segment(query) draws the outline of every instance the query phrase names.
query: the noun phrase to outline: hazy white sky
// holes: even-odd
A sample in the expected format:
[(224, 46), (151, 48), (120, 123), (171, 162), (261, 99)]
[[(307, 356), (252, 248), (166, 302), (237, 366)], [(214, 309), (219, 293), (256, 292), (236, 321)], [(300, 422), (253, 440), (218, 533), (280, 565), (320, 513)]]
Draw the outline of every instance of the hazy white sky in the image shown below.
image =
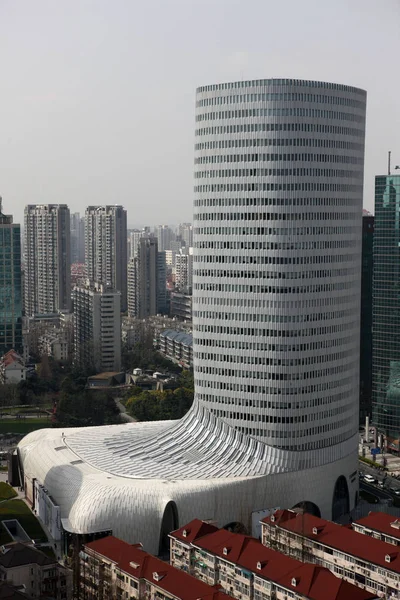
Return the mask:
[(129, 225), (171, 223), (192, 219), (194, 117), (194, 95), (196, 86), (230, 80), (278, 77), (321, 79), (362, 87), (368, 91), (367, 133), (364, 206), (373, 209), (373, 175), (387, 172), (387, 150), (392, 150), (393, 164), (400, 164), (400, 0), (107, 0), (0, 0), (0, 188), (5, 210), (21, 222), (25, 203), (68, 203), (72, 211), (83, 212), (86, 204), (121, 203), (127, 208)]

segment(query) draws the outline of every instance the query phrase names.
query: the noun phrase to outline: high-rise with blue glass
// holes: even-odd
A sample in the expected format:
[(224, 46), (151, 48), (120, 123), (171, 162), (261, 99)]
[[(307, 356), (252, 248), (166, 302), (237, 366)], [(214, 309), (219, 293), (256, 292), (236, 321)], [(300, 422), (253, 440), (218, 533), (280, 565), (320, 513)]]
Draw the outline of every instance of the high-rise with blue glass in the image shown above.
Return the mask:
[(388, 445), (398, 448), (400, 433), (400, 175), (376, 176), (375, 183), (375, 215), (373, 249), (373, 321), (373, 420), (378, 429), (387, 436)]
[(10, 349), (14, 349), (18, 352), (22, 352), (22, 306), (21, 283), (21, 255), (20, 224), (13, 224), (13, 216), (3, 214), (2, 209), (2, 201), (0, 196), (0, 356)]
[(373, 245), (374, 223), (374, 215), (363, 209), (362, 228), (362, 257), (361, 280), (361, 313), (360, 338), (360, 425), (364, 423), (366, 416), (371, 417), (372, 403), (372, 300), (373, 278)]

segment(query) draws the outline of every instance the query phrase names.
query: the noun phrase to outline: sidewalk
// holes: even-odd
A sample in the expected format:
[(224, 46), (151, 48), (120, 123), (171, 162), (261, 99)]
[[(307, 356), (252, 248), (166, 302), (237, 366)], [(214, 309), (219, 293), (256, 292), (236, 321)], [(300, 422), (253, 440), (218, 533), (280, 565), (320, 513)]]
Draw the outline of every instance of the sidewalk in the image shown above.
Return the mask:
[[(384, 466), (384, 459), (386, 459), (386, 463), (385, 467), (389, 473), (400, 474), (400, 457), (390, 453), (384, 453), (376, 455), (375, 466)], [(373, 460), (373, 456), (370, 451), (370, 449), (366, 446), (364, 446), (366, 451), (365, 456), (368, 460)]]
[(121, 419), (126, 422), (137, 422), (137, 420), (128, 414), (124, 405), (117, 399), (115, 399), (115, 403), (120, 412)]

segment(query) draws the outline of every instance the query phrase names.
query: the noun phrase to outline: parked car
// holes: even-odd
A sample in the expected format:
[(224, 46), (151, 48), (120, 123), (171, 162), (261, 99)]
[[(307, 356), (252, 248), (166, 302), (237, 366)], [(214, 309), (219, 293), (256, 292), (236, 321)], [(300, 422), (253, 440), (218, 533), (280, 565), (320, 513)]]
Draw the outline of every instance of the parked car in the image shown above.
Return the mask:
[(364, 481), (367, 483), (371, 484), (375, 484), (377, 480), (372, 475), (368, 474), (367, 473), (364, 477)]

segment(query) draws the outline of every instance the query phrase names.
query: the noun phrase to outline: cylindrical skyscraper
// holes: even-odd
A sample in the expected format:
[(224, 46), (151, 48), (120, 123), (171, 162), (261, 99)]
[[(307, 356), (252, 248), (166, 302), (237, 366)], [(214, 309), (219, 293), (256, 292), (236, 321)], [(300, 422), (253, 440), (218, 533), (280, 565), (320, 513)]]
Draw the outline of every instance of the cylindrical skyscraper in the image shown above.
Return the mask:
[(194, 368), (197, 400), (219, 417), (242, 432), (278, 449), (295, 453), (303, 461), (318, 455), (317, 462), (329, 462), (344, 454), (347, 440), (355, 440), (358, 429), (359, 343), (362, 208), (366, 93), (354, 87), (320, 82), (283, 79), (238, 82), (201, 87), (197, 91), (196, 111), (193, 306)]
[(195, 403), (181, 420), (73, 429), (55, 428), (29, 434), (18, 446), (21, 478), (29, 499), (39, 485), (57, 501), (68, 535), (111, 530), (131, 543), (140, 539), (148, 550), (162, 552), (168, 533), (195, 518), (210, 520), (231, 529), (239, 525), (256, 536), (259, 519), (274, 507), (299, 508), (333, 519), (349, 512), (357, 501), (361, 246), (364, 147), (366, 92), (343, 85), (289, 79), (250, 81), (201, 87), (197, 92), (195, 158), (195, 188), (193, 265), (193, 336)]

